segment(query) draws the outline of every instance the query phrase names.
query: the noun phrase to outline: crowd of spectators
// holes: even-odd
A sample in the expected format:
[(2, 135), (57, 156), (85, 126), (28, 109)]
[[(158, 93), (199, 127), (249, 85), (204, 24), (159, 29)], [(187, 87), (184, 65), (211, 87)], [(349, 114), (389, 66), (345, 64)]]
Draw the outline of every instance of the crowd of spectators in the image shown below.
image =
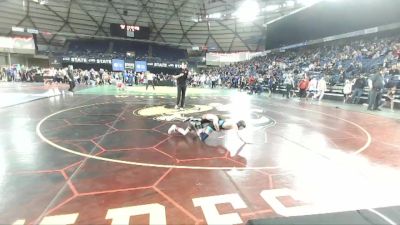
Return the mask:
[[(95, 86), (100, 85), (114, 84), (117, 82), (122, 82), (128, 85), (135, 85), (146, 84), (148, 81), (146, 74), (146, 72), (136, 73), (132, 70), (127, 70), (123, 72), (117, 72), (109, 71), (106, 69), (101, 69), (97, 70), (93, 69), (88, 70), (82, 69), (73, 69), (72, 72), (75, 82), (79, 84)], [(15, 68), (7, 68), (5, 67), (0, 70), (0, 81), (5, 81), (16, 82), (20, 81), (27, 82), (43, 82), (46, 84), (50, 83), (55, 84), (68, 83), (69, 81), (67, 72), (69, 68), (62, 68), (58, 69), (54, 68), (47, 68), (33, 67), (17, 69)], [(163, 85), (173, 85), (174, 80), (173, 80), (171, 75), (162, 73), (151, 74), (153, 75), (155, 84), (165, 83)]]
[[(344, 102), (359, 104), (366, 87), (372, 88), (370, 80), (372, 76), (381, 73), (383, 80), (386, 96), (393, 99), (396, 97), (396, 89), (400, 88), (400, 35), (384, 38), (370, 38), (347, 42), (341, 40), (340, 44), (334, 42), (326, 45), (312, 46), (270, 53), (266, 55), (255, 57), (250, 60), (236, 63), (226, 66), (208, 68), (192, 76), (189, 81), (191, 86), (198, 87), (217, 87), (236, 88), (249, 91), (249, 93), (274, 92), (282, 92), (284, 97), (289, 98), (295, 96), (317, 98), (321, 101), (327, 91), (337, 90), (344, 95)], [(129, 84), (138, 84), (147, 82), (144, 74), (137, 74), (132, 71), (126, 71), (122, 73), (109, 71), (101, 69), (97, 71), (93, 69), (88, 70), (74, 69), (75, 80), (79, 83), (98, 85), (109, 83), (113, 80), (120, 80)], [(6, 78), (13, 81), (35, 81), (37, 77), (51, 77), (54, 82), (66, 82), (66, 74), (65, 69), (53, 69), (25, 68), (18, 70), (14, 68), (3, 68), (0, 72), (0, 79)], [(171, 81), (171, 75), (159, 73), (154, 75), (155, 82), (166, 81)]]
[(324, 76), (329, 85), (344, 84), (346, 79), (353, 79), (357, 76), (362, 75), (368, 76), (385, 67), (391, 75), (399, 74), (400, 38), (400, 36), (387, 38), (367, 40), (364, 39), (345, 44), (338, 45), (333, 43), (325, 46), (310, 47), (305, 47), (284, 52), (271, 53), (265, 56), (256, 57), (248, 61), (236, 63), (228, 66), (214, 68), (204, 71), (209, 76), (218, 75), (223, 81), (227, 81), (236, 87), (237, 82), (242, 76), (247, 77), (252, 76), (266, 78), (274, 77), (278, 82), (283, 83), (287, 75), (292, 74), (296, 84), (304, 77), (304, 74), (308, 74), (310, 78)]
[(39, 67), (24, 67), (20, 68), (12, 67), (2, 67), (0, 70), (0, 81), (19, 81), (34, 82), (40, 80), (41, 76), (42, 78), (44, 73), (45, 74), (46, 70)]
[[(207, 69), (194, 78), (194, 84), (200, 86), (207, 86), (214, 87), (213, 83), (230, 88), (249, 89), (251, 93), (266, 91), (282, 91), (287, 98), (296, 95), (294, 91), (298, 90), (298, 97), (307, 97), (307, 91), (321, 93), (314, 95), (320, 99), (324, 98), (323, 92), (335, 90), (344, 94), (353, 103), (359, 103), (360, 97), (363, 93), (364, 87), (368, 87), (368, 80), (372, 75), (383, 71), (384, 87), (393, 92), (394, 88), (400, 88), (400, 35), (384, 38), (369, 38), (343, 43), (332, 43), (321, 46), (311, 46), (278, 52), (270, 53), (264, 56), (258, 56), (248, 61), (236, 63), (226, 66)], [(343, 87), (347, 84), (347, 90)]]
[(172, 47), (154, 44), (133, 42), (131, 41), (120, 41), (112, 40), (114, 41), (102, 40), (72, 40), (68, 41), (67, 48), (62, 55), (70, 57), (80, 57), (104, 59), (127, 59), (144, 60), (148, 62), (159, 63), (177, 63), (188, 60), (186, 50)]
[[(11, 82), (18, 81), (28, 82), (63, 83), (68, 83), (67, 68), (58, 69), (52, 68), (28, 67), (18, 69), (14, 67), (9, 68), (5, 67), (1, 69), (0, 76), (0, 80), (11, 81)], [(89, 83), (95, 84), (100, 83), (99, 78), (101, 78), (102, 82), (107, 82), (112, 79), (119, 79), (120, 76), (122, 80), (122, 73), (114, 72), (110, 72), (106, 70), (101, 69), (97, 71), (93, 69), (89, 70), (75, 69), (73, 71), (73, 75), (76, 82), (80, 83), (91, 84)]]

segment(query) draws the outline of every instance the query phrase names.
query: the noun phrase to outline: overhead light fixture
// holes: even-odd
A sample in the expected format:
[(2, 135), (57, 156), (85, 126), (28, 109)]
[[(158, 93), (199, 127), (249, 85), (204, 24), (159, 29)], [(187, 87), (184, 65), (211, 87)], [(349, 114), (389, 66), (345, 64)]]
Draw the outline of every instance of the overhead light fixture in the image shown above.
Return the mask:
[(31, 28), (27, 28), (27, 32), (33, 34), (39, 34), (39, 31), (36, 29)]
[(288, 7), (293, 7), (295, 4), (295, 2), (291, 0), (290, 1), (286, 1), (285, 5)]
[(48, 4), (48, 0), (32, 0), (33, 2), (38, 3), (41, 5), (43, 5)]
[(280, 7), (279, 5), (269, 5), (265, 7), (264, 6), (263, 11), (265, 11), (270, 12), (278, 10)]
[(25, 29), (22, 27), (15, 27), (13, 26), (11, 30), (14, 32), (24, 32)]
[(221, 13), (211, 13), (213, 14), (209, 14), (208, 17), (208, 18), (213, 19), (217, 19), (221, 18), (222, 14), (221, 16)]
[(242, 3), (238, 9), (234, 14), (235, 17), (239, 19), (239, 21), (244, 22), (250, 22), (256, 19), (259, 14), (260, 10), (259, 4), (258, 4), (256, 0), (246, 0), (246, 1)]
[(314, 4), (320, 1), (318, 0), (297, 0), (298, 3), (302, 5), (309, 6)]

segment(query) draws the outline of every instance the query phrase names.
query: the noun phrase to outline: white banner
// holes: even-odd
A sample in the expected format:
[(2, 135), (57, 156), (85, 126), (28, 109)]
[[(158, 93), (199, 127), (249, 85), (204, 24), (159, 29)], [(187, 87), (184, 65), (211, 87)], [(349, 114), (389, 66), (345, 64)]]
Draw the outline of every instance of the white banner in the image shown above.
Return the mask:
[(34, 39), (31, 37), (26, 38), (24, 37), (13, 37), (15, 38), (7, 37), (0, 37), (0, 52), (20, 53), (23, 54), (35, 54), (35, 46)]
[(244, 61), (249, 60), (254, 57), (258, 56), (263, 55), (263, 52), (239, 52), (237, 53), (206, 53), (206, 64), (209, 65), (216, 65), (220, 66), (224, 65), (228, 65), (232, 63)]

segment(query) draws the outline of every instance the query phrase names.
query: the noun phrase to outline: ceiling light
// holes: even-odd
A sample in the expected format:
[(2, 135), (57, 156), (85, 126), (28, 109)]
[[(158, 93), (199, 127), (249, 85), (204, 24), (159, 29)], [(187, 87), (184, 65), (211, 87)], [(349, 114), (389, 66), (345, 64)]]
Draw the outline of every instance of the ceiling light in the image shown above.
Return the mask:
[(24, 28), (22, 27), (14, 27), (13, 25), (12, 30), (14, 32), (24, 32)]
[(309, 6), (314, 4), (318, 2), (320, 0), (297, 0), (298, 3), (304, 5)]
[(245, 0), (247, 1), (243, 2), (236, 12), (234, 14), (235, 17), (239, 19), (239, 21), (244, 22), (250, 22), (256, 19), (260, 11), (260, 8), (258, 3), (254, 0)]
[(287, 5), (285, 6), (292, 7), (295, 5), (295, 2), (291, 0), (289, 2), (288, 0), (285, 4)]
[(221, 13), (212, 13), (214, 14), (210, 14), (209, 13), (208, 18), (213, 19), (217, 19), (221, 18)]
[(280, 7), (279, 5), (269, 5), (265, 7), (264, 6), (263, 10), (269, 12), (278, 10)]

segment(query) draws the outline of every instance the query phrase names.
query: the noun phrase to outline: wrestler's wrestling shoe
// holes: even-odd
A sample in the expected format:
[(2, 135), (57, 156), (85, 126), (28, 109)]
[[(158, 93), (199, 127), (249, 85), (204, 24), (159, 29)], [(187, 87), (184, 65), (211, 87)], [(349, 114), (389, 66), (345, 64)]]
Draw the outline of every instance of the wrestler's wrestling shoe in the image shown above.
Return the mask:
[(182, 122), (188, 122), (193, 120), (193, 117), (188, 117)]
[(176, 130), (176, 125), (173, 125), (169, 128), (168, 133), (169, 134), (171, 134), (175, 132)]
[(189, 117), (187, 118), (182, 122), (200, 122), (203, 120), (201, 118)]

